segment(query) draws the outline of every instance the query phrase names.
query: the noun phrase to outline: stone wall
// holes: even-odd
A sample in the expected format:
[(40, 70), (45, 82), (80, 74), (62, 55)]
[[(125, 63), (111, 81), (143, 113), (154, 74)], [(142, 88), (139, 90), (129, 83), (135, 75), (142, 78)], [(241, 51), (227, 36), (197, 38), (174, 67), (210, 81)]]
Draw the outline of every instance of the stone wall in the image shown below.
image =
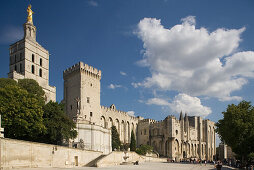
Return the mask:
[[(119, 165), (122, 163), (133, 163), (137, 161), (142, 162), (166, 162), (166, 158), (157, 158), (146, 156), (142, 156), (138, 154), (135, 152), (129, 152), (125, 153), (120, 151), (114, 151), (108, 155), (97, 161), (96, 166), (99, 167), (105, 167)], [(123, 158), (126, 157), (126, 160)]]
[(1, 148), (0, 152), (1, 156), (1, 169), (7, 169), (23, 167), (23, 168), (27, 167), (67, 167), (80, 166), (84, 166), (95, 159), (102, 155), (102, 152), (91, 151), (87, 150), (83, 150), (65, 147), (53, 145), (38, 143), (18, 140), (10, 139), (5, 138), (5, 139), (1, 138), (0, 141)]

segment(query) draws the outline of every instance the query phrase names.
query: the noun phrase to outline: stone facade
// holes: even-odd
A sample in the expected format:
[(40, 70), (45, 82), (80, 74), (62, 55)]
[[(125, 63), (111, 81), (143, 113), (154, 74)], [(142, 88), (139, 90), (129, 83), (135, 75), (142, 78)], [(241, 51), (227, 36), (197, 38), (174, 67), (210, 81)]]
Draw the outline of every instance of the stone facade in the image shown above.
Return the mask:
[(138, 145), (147, 144), (153, 146), (155, 151), (156, 151), (161, 155), (165, 156), (177, 161), (185, 159), (194, 158), (205, 160), (213, 160), (216, 153), (215, 127), (215, 123), (209, 120), (204, 120), (200, 117), (192, 117), (185, 115), (184, 119), (181, 112), (179, 121), (175, 116), (170, 116), (166, 117), (163, 121), (157, 121), (150, 119), (146, 119), (139, 121), (138, 127), (138, 131), (137, 140)]
[(25, 78), (32, 79), (36, 80), (43, 89), (45, 93), (46, 102), (52, 101), (56, 101), (56, 87), (49, 86), (49, 52), (39, 44), (36, 40), (36, 27), (31, 22), (27, 22), (23, 25), (24, 29), (24, 38), (21, 40), (16, 42), (10, 46), (10, 61), (8, 77), (16, 80)]
[[(135, 133), (137, 128), (139, 118), (135, 117), (129, 115), (125, 112), (117, 110), (113, 103), (110, 107), (100, 106), (100, 89), (101, 71), (86, 64), (80, 62), (67, 69), (63, 72), (64, 82), (64, 97), (65, 109), (70, 118), (76, 122), (79, 135), (74, 141), (75, 143), (81, 140), (85, 141), (85, 146), (91, 149), (101, 151), (105, 153), (111, 152), (111, 142), (107, 142), (111, 140), (111, 129), (112, 125), (115, 125), (119, 133), (121, 142), (126, 143), (130, 143), (130, 137), (132, 129)], [(102, 130), (93, 133), (93, 129), (86, 128), (87, 130), (81, 127), (87, 127), (92, 126)], [(101, 140), (96, 140), (94, 138), (103, 139)], [(95, 141), (98, 143), (95, 146)]]
[(48, 167), (63, 167), (73, 169), (77, 166), (82, 167), (89, 165), (89, 163), (104, 154), (101, 152), (65, 147), (55, 145), (45, 144), (33, 142), (4, 138), (0, 138), (0, 169), (7, 170), (13, 169), (24, 168), (31, 169), (29, 168)]

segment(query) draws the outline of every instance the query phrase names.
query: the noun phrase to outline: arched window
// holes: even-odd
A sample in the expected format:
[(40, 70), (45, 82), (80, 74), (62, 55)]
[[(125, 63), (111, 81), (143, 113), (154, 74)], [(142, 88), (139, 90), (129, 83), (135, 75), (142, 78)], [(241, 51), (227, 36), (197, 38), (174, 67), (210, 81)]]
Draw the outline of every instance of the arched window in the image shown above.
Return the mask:
[(34, 64), (33, 66), (32, 64), (31, 71), (34, 75), (34, 69), (35, 71), (34, 66)]
[(32, 56), (32, 62), (34, 62), (35, 58), (33, 53)]
[(42, 58), (40, 58), (40, 66), (42, 66)]
[(42, 69), (39, 69), (39, 76), (42, 77)]
[(22, 63), (20, 63), (20, 72), (22, 72)]
[(22, 60), (22, 53), (20, 53), (20, 56), (19, 60)]

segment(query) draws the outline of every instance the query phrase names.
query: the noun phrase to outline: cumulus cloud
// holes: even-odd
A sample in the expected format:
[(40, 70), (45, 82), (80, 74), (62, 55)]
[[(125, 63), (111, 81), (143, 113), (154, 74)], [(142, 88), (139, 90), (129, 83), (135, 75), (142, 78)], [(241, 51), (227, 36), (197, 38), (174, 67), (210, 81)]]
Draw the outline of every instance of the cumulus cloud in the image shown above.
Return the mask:
[(172, 103), (169, 104), (170, 107), (173, 112), (180, 113), (181, 111), (185, 113), (185, 112), (192, 116), (200, 116), (204, 117), (208, 115), (212, 112), (210, 108), (202, 105), (200, 99), (196, 97), (192, 97), (186, 94), (182, 93), (181, 93), (177, 95), (172, 102)]
[(151, 105), (168, 106), (171, 110), (172, 112), (176, 113), (180, 113), (181, 111), (185, 113), (185, 112), (188, 113), (189, 116), (200, 116), (204, 117), (208, 115), (212, 112), (210, 108), (202, 105), (200, 99), (196, 97), (193, 97), (183, 93), (181, 93), (174, 97), (174, 99), (170, 102), (164, 99), (158, 98), (152, 98), (147, 100), (146, 104)]
[(91, 7), (92, 6), (97, 7), (98, 6), (98, 2), (97, 2), (93, 0), (89, 0), (88, 3)]
[(127, 114), (131, 116), (135, 116), (135, 112), (133, 111), (128, 111)]
[(3, 27), (0, 33), (0, 43), (3, 44), (7, 44), (12, 43), (23, 38), (23, 31), (22, 27), (8, 26), (4, 26), (6, 27)]
[(151, 98), (147, 100), (146, 104), (151, 105), (168, 106), (169, 106), (169, 102), (167, 100), (159, 98)]
[(120, 74), (124, 76), (128, 76), (126, 75), (128, 74), (122, 71), (120, 71)]
[(122, 86), (122, 85), (115, 84), (111, 84), (107, 87), (110, 89), (114, 89), (123, 87)]
[(241, 34), (245, 29), (244, 27), (240, 29), (229, 29), (219, 28), (211, 33), (205, 28), (196, 28), (195, 24), (196, 21), (194, 16), (189, 16), (182, 19), (182, 23), (174, 26), (171, 28), (165, 28), (159, 19), (151, 18), (144, 18), (139, 22), (137, 31), (135, 33), (143, 42), (144, 52), (143, 59), (137, 62), (138, 64), (149, 68), (152, 76), (145, 78), (143, 82), (136, 82), (131, 84), (135, 87), (140, 87), (153, 88), (158, 90), (167, 91), (173, 90), (193, 96), (205, 96), (218, 98), (218, 99), (223, 101), (228, 100), (241, 100), (241, 96), (231, 96), (232, 92), (239, 90), (248, 82), (248, 78), (254, 78), (254, 51), (245, 51), (239, 52), (238, 48), (241, 41)]

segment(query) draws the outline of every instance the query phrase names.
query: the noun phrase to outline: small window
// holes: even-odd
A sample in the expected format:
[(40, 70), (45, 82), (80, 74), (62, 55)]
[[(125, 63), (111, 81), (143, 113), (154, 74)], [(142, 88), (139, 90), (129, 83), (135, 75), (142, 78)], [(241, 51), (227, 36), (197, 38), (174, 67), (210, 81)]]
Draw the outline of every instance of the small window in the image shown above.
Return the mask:
[(17, 66), (15, 64), (15, 71), (17, 71)]
[(39, 76), (42, 77), (42, 69), (39, 69)]
[(15, 54), (15, 62), (17, 62), (17, 56)]
[(34, 62), (35, 58), (33, 53), (32, 56), (32, 62)]
[(40, 57), (40, 66), (42, 66), (42, 59)]
[(178, 135), (178, 130), (176, 130), (176, 135)]
[(92, 83), (90, 85), (92, 88)]
[(144, 131), (144, 135), (146, 135), (146, 128)]
[(31, 71), (34, 75), (34, 65), (32, 65), (31, 70)]
[(93, 114), (91, 113), (93, 112), (90, 112), (90, 116), (91, 118)]
[(142, 132), (141, 130), (141, 134), (142, 136)]
[(70, 105), (70, 109), (72, 110), (72, 105)]
[(22, 69), (22, 64), (20, 62), (20, 72), (24, 71)]
[(90, 103), (90, 97), (87, 97), (87, 103)]
[(20, 53), (20, 56), (19, 60), (22, 60), (22, 53)]

